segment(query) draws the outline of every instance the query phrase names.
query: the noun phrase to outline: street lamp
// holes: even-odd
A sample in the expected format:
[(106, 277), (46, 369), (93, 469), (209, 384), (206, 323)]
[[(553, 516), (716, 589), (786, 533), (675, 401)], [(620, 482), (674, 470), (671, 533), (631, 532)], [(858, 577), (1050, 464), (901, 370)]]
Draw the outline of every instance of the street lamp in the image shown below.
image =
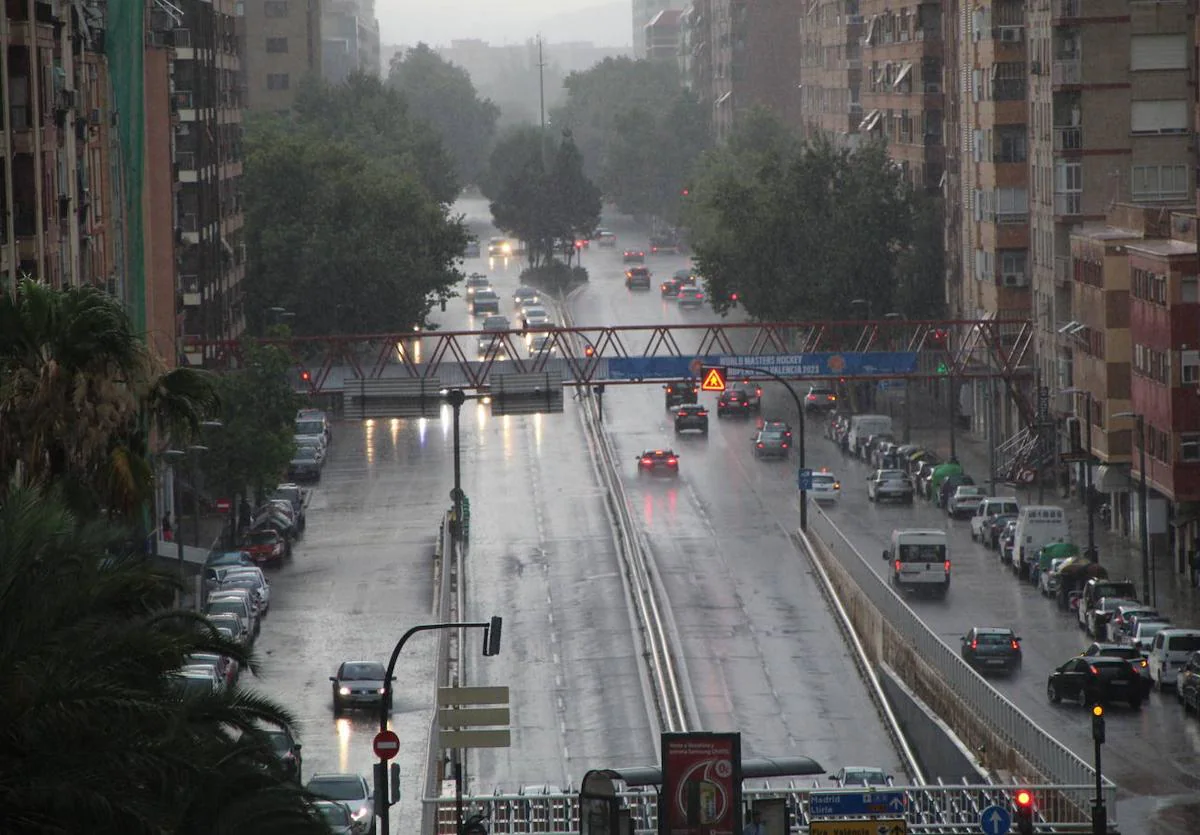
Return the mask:
[[(804, 471), (806, 455), (805, 430), (805, 415), (802, 401), (793, 387), (786, 379), (771, 371), (753, 366), (725, 365), (724, 369), (760, 374), (772, 379), (785, 387), (791, 396), (797, 409), (799, 421), (798, 442), (798, 468)], [(807, 531), (807, 489), (800, 487), (800, 527), (801, 531)]]
[(1147, 515), (1147, 483), (1144, 415), (1132, 412), (1121, 412), (1112, 415), (1112, 418), (1136, 418), (1136, 431), (1138, 436), (1140, 477), (1139, 482), (1139, 518), (1140, 538), (1143, 566), (1143, 598), (1152, 605), (1156, 605), (1156, 589), (1152, 588), (1151, 581), (1148, 526)]
[(1093, 496), (1093, 473), (1092, 430), (1093, 396), (1090, 390), (1075, 388), (1062, 389), (1061, 394), (1082, 394), (1086, 395), (1085, 420), (1085, 436), (1084, 443), (1086, 450), (1084, 486), (1086, 506), (1087, 532), (1087, 546), (1086, 555), (1091, 562), (1098, 562), (1098, 554), (1095, 543), (1095, 518)]

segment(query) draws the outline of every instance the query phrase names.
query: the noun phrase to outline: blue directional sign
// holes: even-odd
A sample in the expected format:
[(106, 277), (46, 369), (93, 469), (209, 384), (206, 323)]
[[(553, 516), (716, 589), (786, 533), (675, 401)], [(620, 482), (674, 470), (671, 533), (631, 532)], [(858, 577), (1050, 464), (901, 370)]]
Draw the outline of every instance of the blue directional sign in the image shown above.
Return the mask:
[(894, 815), (902, 814), (907, 806), (904, 792), (883, 790), (863, 792), (814, 792), (809, 795), (809, 817), (865, 816), (874, 815)]
[[(669, 356), (636, 356), (608, 358), (608, 380), (631, 380), (668, 379), (694, 376), (692, 369), (696, 364), (711, 366), (739, 366), (760, 368), (786, 378), (810, 378), (908, 374), (917, 371), (917, 354), (913, 352), (856, 352), (834, 353), (743, 355)], [(733, 371), (730, 376), (736, 378), (739, 372)], [(753, 372), (746, 372), (746, 376), (753, 377)]]
[(801, 491), (811, 491), (813, 486), (813, 470), (808, 468), (798, 469), (798, 489)]
[(980, 816), (980, 824), (982, 831), (986, 835), (1007, 835), (1011, 827), (1011, 815), (1008, 809), (1001, 806), (993, 805), (984, 809)]

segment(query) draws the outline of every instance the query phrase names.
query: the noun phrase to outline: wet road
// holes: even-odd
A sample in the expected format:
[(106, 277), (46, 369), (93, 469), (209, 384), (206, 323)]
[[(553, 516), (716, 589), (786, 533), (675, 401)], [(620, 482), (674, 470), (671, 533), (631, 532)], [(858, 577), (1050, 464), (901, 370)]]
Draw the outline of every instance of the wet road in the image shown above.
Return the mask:
[[(468, 763), (471, 788), (490, 794), (495, 786), (514, 791), (526, 784), (576, 785), (588, 767), (653, 764), (658, 757), (641, 691), (638, 663), (604, 506), (587, 458), (577, 407), (568, 400), (566, 414), (493, 418), (486, 406), (467, 403), (461, 421), (463, 486), (472, 503), (472, 545), (467, 566), (466, 619), (505, 618), (501, 656), (472, 659), (464, 684), (510, 686), (514, 746), (506, 751), (482, 752)], [(343, 660), (385, 660), (396, 640), (411, 625), (430, 621), (433, 611), (433, 546), (453, 481), (451, 415), (447, 406), (440, 419), (338, 423), (322, 482), (313, 488), (306, 536), (297, 545), (294, 560), (272, 575), (273, 604), (256, 647), (263, 660), (263, 677), (253, 685), (287, 705), (301, 719), (305, 777), (320, 771), (351, 771), (370, 776), (376, 719), (367, 713), (332, 719), (328, 678)], [(400, 658), (393, 725), (402, 739), (403, 800), (393, 812), (400, 832), (418, 829), (428, 728), (431, 720), (434, 638), (414, 637)], [(506, 299), (517, 286), (517, 262), (468, 260), (465, 270), (487, 272)], [(433, 316), (443, 330), (475, 327), (462, 300), (451, 300), (446, 312)], [(460, 203), (469, 220), (487, 219), (485, 203)]]
[[(788, 536), (797, 519), (795, 472), (790, 464), (754, 461), (750, 453), (751, 422), (716, 419), (714, 395), (701, 396), (710, 407), (710, 436), (675, 438), (659, 385), (608, 386), (603, 399), (606, 426), (621, 456), (627, 460), (625, 484), (636, 518), (647, 532), (682, 637), (688, 674), (697, 699), (703, 730), (742, 732), (744, 756), (810, 755), (830, 771), (847, 764), (880, 765), (903, 781), (903, 772), (807, 561), (798, 555)], [(620, 249), (647, 240), (628, 237), (629, 229), (613, 227), (621, 238), (616, 252), (592, 249), (583, 258), (592, 279), (570, 302), (577, 325), (707, 323), (716, 319), (711, 310), (679, 311), (674, 301), (661, 299), (657, 283), (688, 263), (676, 256), (647, 256), (653, 275), (651, 293), (632, 293), (624, 289)], [(638, 479), (633, 459), (642, 449), (669, 447), (679, 452), (681, 474), (677, 481)]]
[[(991, 677), (994, 686), (1088, 763), (1093, 761), (1090, 713), (1074, 704), (1050, 705), (1046, 693), (1048, 673), (1093, 641), (1074, 621), (1025, 581), (1019, 581), (993, 552), (971, 541), (968, 521), (950, 521), (942, 511), (919, 499), (914, 509), (867, 502), (864, 482), (869, 471), (865, 464), (844, 459), (831, 443), (810, 432), (809, 460), (813, 466), (828, 466), (842, 476), (842, 499), (830, 515), (880, 575), (886, 577), (887, 565), (879, 558), (894, 527), (935, 527), (948, 529), (953, 570), (951, 591), (945, 601), (911, 598), (910, 604), (921, 618), (952, 647), (971, 626), (1012, 626), (1023, 639), (1023, 670), (1011, 677)], [(1117, 704), (1107, 713), (1107, 736), (1102, 770), (1121, 788), (1123, 826), (1140, 816), (1134, 810), (1146, 808), (1146, 803), (1132, 802), (1131, 795), (1163, 799), (1200, 793), (1200, 723), (1183, 715), (1171, 691), (1154, 695), (1136, 712)]]

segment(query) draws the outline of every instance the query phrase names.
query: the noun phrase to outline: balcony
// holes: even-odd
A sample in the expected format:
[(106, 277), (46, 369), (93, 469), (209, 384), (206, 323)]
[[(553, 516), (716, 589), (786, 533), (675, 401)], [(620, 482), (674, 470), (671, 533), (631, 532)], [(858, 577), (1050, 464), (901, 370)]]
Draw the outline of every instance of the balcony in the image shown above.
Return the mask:
[(1076, 85), (1082, 83), (1082, 71), (1080, 58), (1055, 58), (1052, 67), (1052, 85)]
[(1082, 151), (1082, 126), (1055, 126), (1053, 129), (1054, 147), (1055, 152), (1075, 152)]
[(992, 40), (1008, 43), (1021, 43), (1024, 39), (1024, 25), (1006, 25), (992, 28)]
[(1052, 9), (1051, 14), (1052, 20), (1063, 19), (1072, 19), (1081, 17), (1081, 0), (1052, 0)]
[(180, 285), (183, 305), (186, 307), (196, 307), (201, 305), (202, 300), (199, 279), (198, 275), (180, 275)]
[(180, 171), (194, 171), (196, 168), (196, 152), (192, 151), (177, 150), (175, 154), (175, 160)]
[(1056, 215), (1077, 215), (1081, 214), (1082, 192), (1068, 192), (1054, 194), (1054, 211)]
[[(1070, 286), (1071, 276), (1071, 259), (1066, 256), (1055, 256), (1054, 261), (1054, 282), (1057, 287), (1064, 288)], [(1060, 195), (1065, 197), (1070, 195)]]

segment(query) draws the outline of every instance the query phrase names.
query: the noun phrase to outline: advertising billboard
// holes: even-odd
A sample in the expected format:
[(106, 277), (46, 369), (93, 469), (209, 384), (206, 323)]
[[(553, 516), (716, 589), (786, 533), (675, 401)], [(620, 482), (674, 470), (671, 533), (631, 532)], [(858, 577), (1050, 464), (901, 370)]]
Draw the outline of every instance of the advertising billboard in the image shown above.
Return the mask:
[(702, 733), (667, 733), (661, 735), (663, 780), (659, 809), (659, 835), (741, 835), (741, 764), (740, 733)]

